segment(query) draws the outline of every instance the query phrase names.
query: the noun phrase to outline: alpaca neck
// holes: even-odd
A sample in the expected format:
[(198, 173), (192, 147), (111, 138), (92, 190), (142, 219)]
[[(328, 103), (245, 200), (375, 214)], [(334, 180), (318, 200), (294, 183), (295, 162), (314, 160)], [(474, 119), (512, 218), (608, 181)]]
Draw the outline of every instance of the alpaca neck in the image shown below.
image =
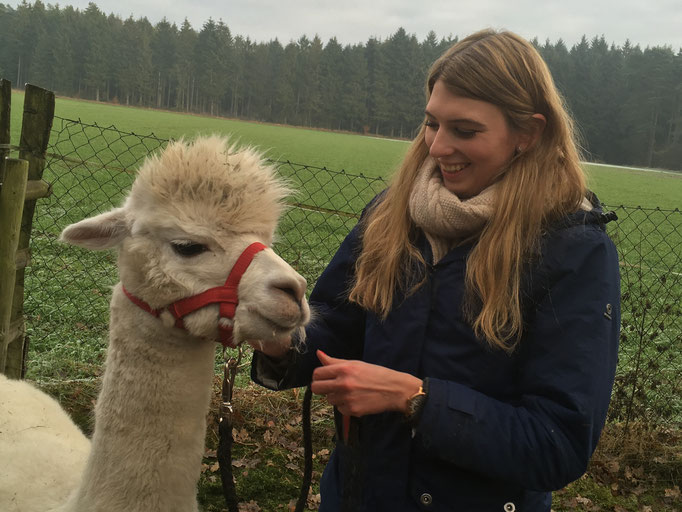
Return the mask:
[(95, 410), (95, 429), (92, 440), (92, 449), (79, 491), (73, 496), (75, 511), (121, 510), (132, 511), (196, 511), (196, 484), (199, 477), (206, 430), (205, 418), (209, 407), (215, 350), (212, 342), (191, 337), (179, 329), (164, 327), (159, 320), (136, 307), (123, 296), (119, 285), (114, 292), (111, 308), (110, 341), (102, 387)]

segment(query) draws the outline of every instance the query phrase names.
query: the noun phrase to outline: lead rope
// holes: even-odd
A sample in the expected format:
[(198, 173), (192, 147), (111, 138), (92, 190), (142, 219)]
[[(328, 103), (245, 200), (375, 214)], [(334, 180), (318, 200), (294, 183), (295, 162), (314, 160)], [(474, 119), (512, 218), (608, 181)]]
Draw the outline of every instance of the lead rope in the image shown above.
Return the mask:
[[(239, 345), (237, 358), (226, 359), (226, 347), (223, 347), (224, 375), (222, 386), (221, 401), (218, 423), (219, 441), (217, 451), (217, 457), (219, 464), (223, 493), (229, 512), (238, 512), (238, 502), (232, 468), (232, 457), (231, 452), (233, 440), (232, 430), (233, 426), (233, 414), (234, 410), (232, 404), (233, 391), (236, 374), (242, 355), (242, 349)], [(312, 393), (309, 385), (305, 392), (303, 400), (302, 421), (304, 444), (304, 474), (299, 496), (295, 508), (295, 512), (303, 512), (307, 499), (311, 483), (313, 466), (312, 461), (311, 405)]]
[(303, 400), (302, 413), (302, 423), (304, 443), (304, 474), (299, 497), (296, 505), (295, 512), (303, 512), (307, 499), (312, 479), (312, 472), (313, 468), (312, 459), (312, 444), (311, 421), (311, 403), (312, 393), (310, 385), (306, 389)]
[(219, 441), (217, 451), (217, 459), (218, 459), (223, 492), (229, 512), (238, 512), (238, 502), (232, 470), (232, 457), (231, 453), (233, 440), (232, 430), (233, 424), (233, 411), (232, 401), (234, 385), (237, 369), (242, 357), (241, 345), (238, 349), (238, 357), (226, 359), (226, 347), (223, 347), (224, 375), (222, 386), (221, 402), (218, 423)]

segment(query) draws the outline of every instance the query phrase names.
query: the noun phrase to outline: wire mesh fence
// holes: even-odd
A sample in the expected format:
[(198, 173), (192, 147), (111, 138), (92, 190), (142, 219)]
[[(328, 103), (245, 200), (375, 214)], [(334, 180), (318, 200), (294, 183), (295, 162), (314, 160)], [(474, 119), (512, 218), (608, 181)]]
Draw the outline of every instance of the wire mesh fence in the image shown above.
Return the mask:
[[(34, 224), (32, 243), (32, 264), (27, 275), (25, 307), (31, 344), (27, 374), (33, 378), (83, 378), (100, 373), (105, 351), (110, 289), (117, 281), (114, 255), (109, 252), (97, 253), (72, 248), (58, 242), (59, 233), (67, 225), (120, 204), (134, 177), (134, 170), (145, 156), (163, 147), (168, 141), (152, 135), (142, 135), (55, 117), (44, 179), (52, 183), (53, 196), (39, 202)], [(679, 425), (682, 420), (682, 318), (682, 211), (619, 206), (608, 208), (616, 211), (619, 221), (609, 224), (609, 232), (617, 245), (620, 254), (623, 320), (619, 365), (609, 417), (614, 422), (644, 422), (650, 425)], [(274, 162), (281, 173), (291, 180), (298, 192), (280, 224), (275, 250), (313, 284), (347, 233), (357, 221), (359, 212), (372, 197), (386, 186), (385, 180), (288, 162)]]
[(620, 260), (622, 321), (619, 361), (610, 414), (612, 419), (650, 423), (682, 422), (682, 294), (682, 211), (623, 207), (612, 208), (619, 217), (619, 221), (610, 224), (609, 233), (618, 247)]

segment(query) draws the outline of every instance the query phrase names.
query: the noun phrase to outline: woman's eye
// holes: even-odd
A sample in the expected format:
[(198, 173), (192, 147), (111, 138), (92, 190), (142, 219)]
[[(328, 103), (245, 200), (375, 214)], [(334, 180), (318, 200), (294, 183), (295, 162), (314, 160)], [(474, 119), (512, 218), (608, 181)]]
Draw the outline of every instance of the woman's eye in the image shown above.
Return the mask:
[(171, 242), (171, 246), (175, 252), (177, 254), (184, 257), (190, 257), (198, 255), (208, 250), (207, 246), (203, 244), (191, 242)]
[[(474, 137), (478, 132), (477, 130), (473, 130), (455, 127), (451, 127), (450, 130), (452, 134), (458, 138), (463, 139), (470, 139)], [(435, 121), (427, 120), (423, 123), (428, 129), (437, 130), (439, 129), (439, 125)]]
[(476, 135), (477, 131), (473, 130), (469, 130), (456, 128), (454, 131), (456, 135), (460, 138), (467, 139), (472, 138)]

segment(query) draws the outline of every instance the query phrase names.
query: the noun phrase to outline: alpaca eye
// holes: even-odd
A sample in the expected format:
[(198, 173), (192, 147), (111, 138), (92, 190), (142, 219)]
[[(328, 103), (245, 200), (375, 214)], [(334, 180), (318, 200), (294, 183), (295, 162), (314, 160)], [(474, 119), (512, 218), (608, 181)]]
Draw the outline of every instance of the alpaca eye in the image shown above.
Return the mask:
[(176, 254), (185, 257), (190, 257), (198, 255), (208, 250), (207, 246), (202, 244), (188, 241), (184, 242), (171, 242), (171, 245)]

